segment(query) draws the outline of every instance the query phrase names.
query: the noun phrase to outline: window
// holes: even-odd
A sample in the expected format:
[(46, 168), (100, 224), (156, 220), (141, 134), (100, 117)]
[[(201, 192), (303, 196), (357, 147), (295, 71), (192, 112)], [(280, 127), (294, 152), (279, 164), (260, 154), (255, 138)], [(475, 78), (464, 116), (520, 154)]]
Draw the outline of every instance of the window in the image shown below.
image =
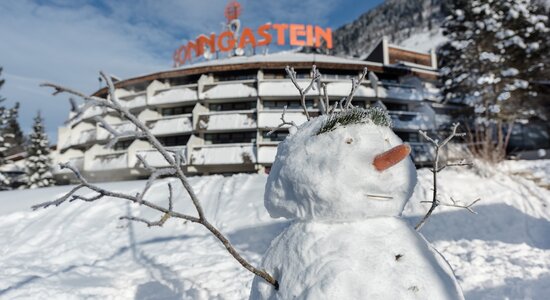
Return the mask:
[(255, 108), (256, 106), (256, 102), (248, 101), (246, 102), (241, 102), (223, 103), (219, 103), (209, 104), (209, 109), (212, 111), (223, 111), (244, 110), (250, 110)]
[(169, 147), (172, 146), (182, 146), (186, 145), (190, 137), (190, 135), (176, 135), (174, 136), (168, 136), (158, 137), (158, 139), (162, 145)]
[(255, 72), (247, 72), (249, 73), (242, 72), (224, 72), (226, 73), (222, 73), (214, 74), (214, 81), (234, 81), (247, 80), (256, 79), (257, 77), (257, 73)]
[(263, 133), (263, 140), (266, 141), (280, 142), (284, 140), (288, 135), (289, 133), (286, 131), (276, 131), (268, 135), (268, 131), (264, 132)]
[(395, 134), (405, 142), (420, 142), (418, 133), (412, 132), (395, 132)]
[[(282, 109), (287, 105), (287, 109), (300, 109), (302, 108), (301, 103), (302, 102), (294, 100), (284, 101), (269, 101), (265, 100), (267, 101), (263, 101), (263, 105), (264, 109), (268, 110), (273, 109), (273, 110)], [(314, 104), (313, 100), (306, 100), (306, 107), (309, 108), (314, 108)]]
[(119, 141), (113, 146), (113, 150), (117, 151), (129, 149), (127, 148), (132, 144), (134, 140), (126, 140), (124, 141)]
[(197, 82), (199, 78), (199, 76), (187, 76), (185, 77), (180, 77), (172, 78), (168, 79), (170, 86), (177, 86), (181, 85), (192, 84)]
[(217, 144), (240, 143), (254, 143), (256, 140), (256, 132), (229, 132), (225, 133), (217, 133), (205, 134), (205, 144)]
[(194, 106), (180, 106), (176, 107), (162, 108), (161, 113), (164, 116), (168, 116), (185, 114), (192, 113)]
[(408, 105), (406, 104), (390, 103), (384, 102), (383, 104), (385, 105), (388, 111), (408, 111)]

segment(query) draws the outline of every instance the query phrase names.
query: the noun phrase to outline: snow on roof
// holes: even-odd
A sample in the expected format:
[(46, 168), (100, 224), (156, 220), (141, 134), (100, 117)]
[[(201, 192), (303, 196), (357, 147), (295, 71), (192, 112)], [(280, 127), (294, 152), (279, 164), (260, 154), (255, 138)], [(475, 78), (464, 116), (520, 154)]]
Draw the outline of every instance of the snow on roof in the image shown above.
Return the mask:
[(173, 88), (166, 90), (161, 91), (156, 94), (149, 100), (149, 104), (154, 105), (170, 103), (178, 102), (195, 101), (198, 99), (196, 90), (194, 90), (184, 87), (186, 88)]
[(200, 67), (222, 65), (250, 63), (288, 62), (310, 62), (314, 63), (316, 62), (333, 63), (348, 64), (367, 65), (366, 61), (345, 58), (334, 56), (311, 53), (299, 53), (288, 51), (284, 51), (271, 54), (262, 54), (250, 56), (237, 56), (213, 60), (200, 62), (183, 66), (177, 69), (190, 69)]

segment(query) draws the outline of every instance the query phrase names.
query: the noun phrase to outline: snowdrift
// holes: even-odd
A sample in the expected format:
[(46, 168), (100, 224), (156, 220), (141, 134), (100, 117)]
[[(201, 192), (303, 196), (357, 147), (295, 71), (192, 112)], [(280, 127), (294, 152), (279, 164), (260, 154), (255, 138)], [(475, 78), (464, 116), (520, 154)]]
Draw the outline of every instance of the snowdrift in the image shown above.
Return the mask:
[[(71, 188), (66, 186), (41, 189), (4, 192), (0, 194), (0, 298), (49, 299), (247, 299), (253, 277), (228, 255), (222, 245), (198, 225), (169, 220), (162, 228), (151, 228), (118, 220), (118, 216), (131, 215), (154, 219), (161, 217), (150, 210), (115, 199), (105, 199), (94, 204), (80, 202), (32, 212), (29, 206), (58, 197)], [(440, 173), (441, 193), (468, 202), (478, 197), (483, 200), (476, 206), (477, 216), (456, 208), (440, 207), (421, 232), (449, 261), (459, 279), (467, 299), (545, 299), (550, 291), (550, 192), (537, 186), (533, 181), (508, 174), (506, 170), (529, 172), (535, 169), (548, 181), (549, 171), (550, 160), (535, 163), (511, 162), (488, 177), (482, 177), (473, 170), (449, 169)], [(211, 176), (190, 178), (211, 222), (223, 231), (250, 262), (258, 265), (271, 240), (288, 225), (284, 220), (270, 218), (262, 203), (266, 175), (237, 175), (232, 177)], [(419, 200), (430, 199), (431, 173), (427, 170), (419, 170), (419, 182), (412, 198), (405, 210), (405, 219), (413, 225), (427, 208)], [(192, 208), (181, 186), (175, 184), (176, 209), (192, 213)], [(143, 180), (103, 184), (111, 189), (137, 192), (142, 186)], [(164, 179), (156, 184), (148, 195), (156, 203), (165, 203), (167, 192)]]

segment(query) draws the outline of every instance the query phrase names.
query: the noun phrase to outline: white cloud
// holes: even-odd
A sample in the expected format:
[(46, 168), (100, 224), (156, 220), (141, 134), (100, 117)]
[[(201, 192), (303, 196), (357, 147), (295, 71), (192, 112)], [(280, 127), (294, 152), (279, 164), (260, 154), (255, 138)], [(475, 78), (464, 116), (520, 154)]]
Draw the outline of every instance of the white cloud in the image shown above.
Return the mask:
[[(53, 97), (47, 89), (38, 87), (39, 83), (46, 81), (58, 83), (90, 93), (99, 87), (98, 70), (104, 70), (122, 78), (171, 68), (171, 53), (182, 40), (195, 38), (199, 33), (218, 32), (224, 19), (223, 10), (228, 0), (175, 0), (95, 1), (93, 6), (84, 0), (42, 0), (38, 3), (30, 0), (15, 1), (0, 1), (0, 66), (4, 67), (3, 77), (7, 80), (0, 92), (0, 96), (8, 97), (8, 105), (16, 101), (21, 102), (20, 121), (24, 130), (29, 132), (37, 110), (41, 110), (46, 120), (46, 127), (53, 143), (56, 129), (67, 118), (69, 106), (65, 97)], [(316, 0), (293, 1), (289, 0), (270, 1), (242, 0), (243, 12), (242, 17), (244, 25), (253, 27), (265, 22), (295, 22), (327, 25), (329, 13), (339, 2), (322, 3)]]

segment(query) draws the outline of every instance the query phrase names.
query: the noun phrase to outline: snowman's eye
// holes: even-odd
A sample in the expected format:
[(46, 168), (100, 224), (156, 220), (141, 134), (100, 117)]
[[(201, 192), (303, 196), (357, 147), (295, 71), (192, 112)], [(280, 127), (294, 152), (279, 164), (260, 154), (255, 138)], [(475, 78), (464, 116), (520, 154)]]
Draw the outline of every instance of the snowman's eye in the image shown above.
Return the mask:
[(373, 164), (376, 170), (381, 171), (388, 169), (407, 157), (411, 151), (410, 146), (406, 144), (402, 144), (391, 149), (387, 151), (377, 155), (374, 159)]

